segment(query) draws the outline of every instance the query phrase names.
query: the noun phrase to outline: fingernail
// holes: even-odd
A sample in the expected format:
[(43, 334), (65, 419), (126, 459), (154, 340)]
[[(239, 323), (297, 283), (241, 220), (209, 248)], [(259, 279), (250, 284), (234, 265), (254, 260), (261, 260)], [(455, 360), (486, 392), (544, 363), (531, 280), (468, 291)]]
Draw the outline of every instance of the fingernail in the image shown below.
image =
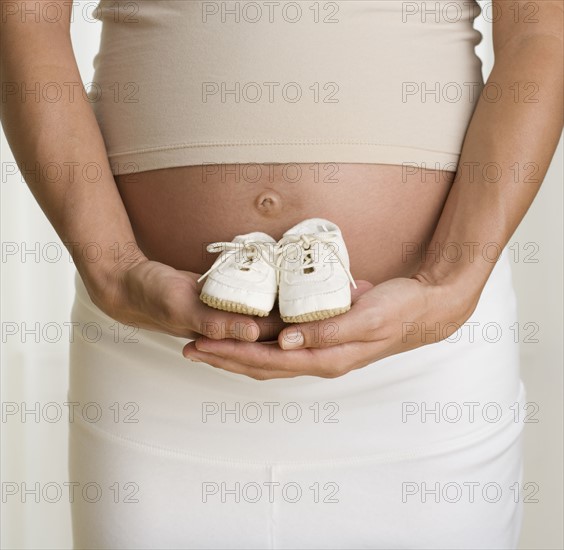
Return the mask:
[(260, 334), (260, 330), (259, 326), (255, 323), (246, 324), (246, 325), (241, 339), (251, 342), (255, 342), (259, 338)]
[(304, 345), (304, 337), (302, 332), (298, 331), (292, 334), (286, 333), (284, 336), (282, 342), (282, 349), (287, 350), (296, 349)]
[(201, 339), (203, 340), (196, 340), (195, 344), (198, 351), (207, 352), (209, 349), (207, 345), (207, 340)]

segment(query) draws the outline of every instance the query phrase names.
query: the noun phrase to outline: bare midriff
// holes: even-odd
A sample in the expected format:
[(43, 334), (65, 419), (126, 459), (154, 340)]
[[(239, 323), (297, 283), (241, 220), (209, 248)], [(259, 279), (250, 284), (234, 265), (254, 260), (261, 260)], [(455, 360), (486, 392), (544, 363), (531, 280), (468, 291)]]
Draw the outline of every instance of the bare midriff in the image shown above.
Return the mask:
[(258, 231), (265, 232), (278, 241), (286, 230), (307, 218), (325, 218), (337, 224), (342, 230), (351, 261), (351, 271), (354, 278), (367, 280), (374, 284), (396, 277), (409, 277), (415, 273), (434, 231), (454, 178), (454, 172), (415, 169), (398, 165), (313, 163), (309, 164), (211, 165), (161, 169), (116, 177), (116, 182), (133, 227), (138, 244), (147, 257), (178, 269), (198, 273), (204, 273), (216, 258), (204, 249), (209, 242), (230, 241), (237, 235)]

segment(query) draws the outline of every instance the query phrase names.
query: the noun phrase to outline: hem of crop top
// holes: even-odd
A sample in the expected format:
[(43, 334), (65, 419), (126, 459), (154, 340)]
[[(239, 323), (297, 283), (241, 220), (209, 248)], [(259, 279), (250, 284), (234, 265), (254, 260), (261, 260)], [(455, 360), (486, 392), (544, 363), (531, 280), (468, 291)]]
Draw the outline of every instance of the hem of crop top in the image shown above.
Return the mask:
[(433, 170), (440, 170), (456, 172), (460, 154), (456, 153), (408, 146), (391, 145), (360, 141), (311, 142), (297, 141), (293, 142), (242, 142), (230, 143), (220, 142), (183, 144), (157, 147), (121, 152), (109, 152), (108, 156), (113, 174), (120, 175), (176, 167), (212, 164), (280, 164), (291, 163), (302, 164), (342, 163), (402, 165)]

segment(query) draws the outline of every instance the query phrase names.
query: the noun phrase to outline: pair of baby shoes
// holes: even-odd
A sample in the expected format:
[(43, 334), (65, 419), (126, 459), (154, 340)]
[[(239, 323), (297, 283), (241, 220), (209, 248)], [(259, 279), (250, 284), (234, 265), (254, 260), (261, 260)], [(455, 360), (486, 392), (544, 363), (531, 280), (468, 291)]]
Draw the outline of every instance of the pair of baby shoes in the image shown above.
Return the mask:
[(349, 311), (351, 304), (350, 282), (356, 289), (350, 270), (349, 256), (339, 227), (325, 219), (308, 219), (288, 230), (278, 242), (265, 233), (255, 232), (235, 237), (232, 242), (217, 242), (207, 246), (208, 252), (221, 253), (212, 266), (197, 282), (207, 278), (200, 295), (201, 300), (209, 306), (226, 311), (259, 316), (267, 316), (273, 308), (277, 297), (280, 316), (285, 323), (295, 323), (322, 320)]

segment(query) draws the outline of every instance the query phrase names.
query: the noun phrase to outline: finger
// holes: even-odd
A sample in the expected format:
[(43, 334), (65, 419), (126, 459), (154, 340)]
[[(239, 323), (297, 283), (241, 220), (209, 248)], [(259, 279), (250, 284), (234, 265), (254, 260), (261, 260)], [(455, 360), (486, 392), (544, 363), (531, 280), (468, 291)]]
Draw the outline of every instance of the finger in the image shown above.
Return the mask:
[[(318, 348), (334, 346), (349, 341), (366, 341), (363, 337), (366, 322), (361, 317), (361, 311), (366, 309), (357, 307), (344, 314), (322, 321), (291, 325), (281, 332), (278, 337), (279, 346), (285, 350), (308, 348)], [(357, 288), (351, 290), (351, 301), (354, 305), (364, 293), (373, 288), (373, 284), (365, 280), (356, 280)]]
[(250, 342), (254, 342), (259, 338), (260, 332), (259, 326), (253, 318), (247, 315), (225, 312), (211, 308), (202, 302), (196, 305), (192, 317), (193, 326), (190, 328), (199, 334), (214, 340), (230, 339)]
[(364, 280), (354, 280), (357, 287), (356, 289), (354, 288), (351, 289), (351, 298), (353, 303), (363, 294), (374, 287), (374, 285), (368, 281)]
[[(261, 343), (237, 342), (217, 342), (209, 340), (205, 338), (200, 338), (195, 341), (195, 346), (198, 351), (206, 352), (210, 353), (234, 360), (242, 364), (268, 370), (292, 370), (292, 364), (291, 359), (288, 355), (284, 355), (277, 342), (265, 344)], [(296, 370), (300, 370), (300, 366), (296, 366)]]
[(258, 337), (258, 327), (251, 317), (240, 314), (226, 312), (211, 308), (200, 300), (195, 281), (196, 274), (178, 271), (160, 264), (155, 264), (153, 271), (158, 271), (151, 279), (151, 272), (144, 278), (139, 275), (130, 285), (132, 289), (130, 293), (145, 323), (149, 323), (153, 331), (157, 328), (171, 334), (192, 338), (204, 334), (211, 338), (229, 338), (253, 341)]
[[(279, 311), (276, 306), (269, 315), (263, 318), (255, 317), (254, 318), (259, 327), (260, 335), (257, 341), (277, 341), (278, 336), (282, 330), (290, 325), (281, 319)], [(357, 289), (352, 289), (352, 302), (356, 301), (358, 297), (368, 290), (374, 287), (369, 281), (361, 280), (356, 281)]]
[(276, 341), (279, 334), (288, 324), (283, 322), (277, 309), (275, 307), (267, 317), (253, 317), (253, 318), (259, 327), (260, 335), (257, 341)]
[(350, 342), (366, 342), (373, 339), (371, 319), (373, 315), (368, 306), (360, 303), (355, 303), (348, 312), (325, 320), (313, 322), (296, 324), (286, 328), (280, 333), (278, 340), (280, 347), (284, 350), (294, 350), (308, 348), (324, 348), (337, 346)]
[[(196, 333), (215, 340), (232, 339), (250, 342), (261, 341), (275, 341), (280, 333), (288, 324), (283, 322), (276, 307), (267, 317), (262, 318), (224, 312), (211, 308), (203, 303), (199, 303), (198, 309), (201, 316), (197, 326), (191, 327)], [(352, 299), (353, 303), (362, 294), (374, 286), (370, 282), (363, 280), (356, 281), (357, 289), (352, 289)]]
[(298, 372), (274, 370), (268, 370), (263, 368), (246, 365), (230, 359), (209, 353), (202, 353), (195, 351), (191, 351), (186, 357), (192, 361), (204, 363), (216, 368), (222, 369), (226, 371), (250, 377), (256, 380), (266, 380), (280, 378), (291, 378), (302, 375)]
[(300, 353), (309, 357), (295, 357), (292, 352), (285, 352), (280, 349), (277, 342), (269, 343), (248, 342), (229, 340), (212, 340), (201, 336), (192, 343), (187, 344), (184, 349), (189, 353), (193, 351), (197, 353), (201, 353), (217, 355), (244, 365), (267, 370), (302, 371), (309, 369), (313, 364), (310, 350), (304, 350)]
[(205, 357), (209, 354), (213, 354), (246, 366), (272, 371), (283, 371), (325, 377), (333, 377), (335, 373), (345, 372), (363, 356), (369, 352), (367, 344), (355, 342), (325, 349), (308, 349), (288, 351), (281, 350), (279, 346), (259, 343), (236, 342), (232, 340), (215, 341), (204, 338), (199, 338), (194, 342), (187, 344), (182, 352), (187, 356), (197, 353), (199, 357)]

